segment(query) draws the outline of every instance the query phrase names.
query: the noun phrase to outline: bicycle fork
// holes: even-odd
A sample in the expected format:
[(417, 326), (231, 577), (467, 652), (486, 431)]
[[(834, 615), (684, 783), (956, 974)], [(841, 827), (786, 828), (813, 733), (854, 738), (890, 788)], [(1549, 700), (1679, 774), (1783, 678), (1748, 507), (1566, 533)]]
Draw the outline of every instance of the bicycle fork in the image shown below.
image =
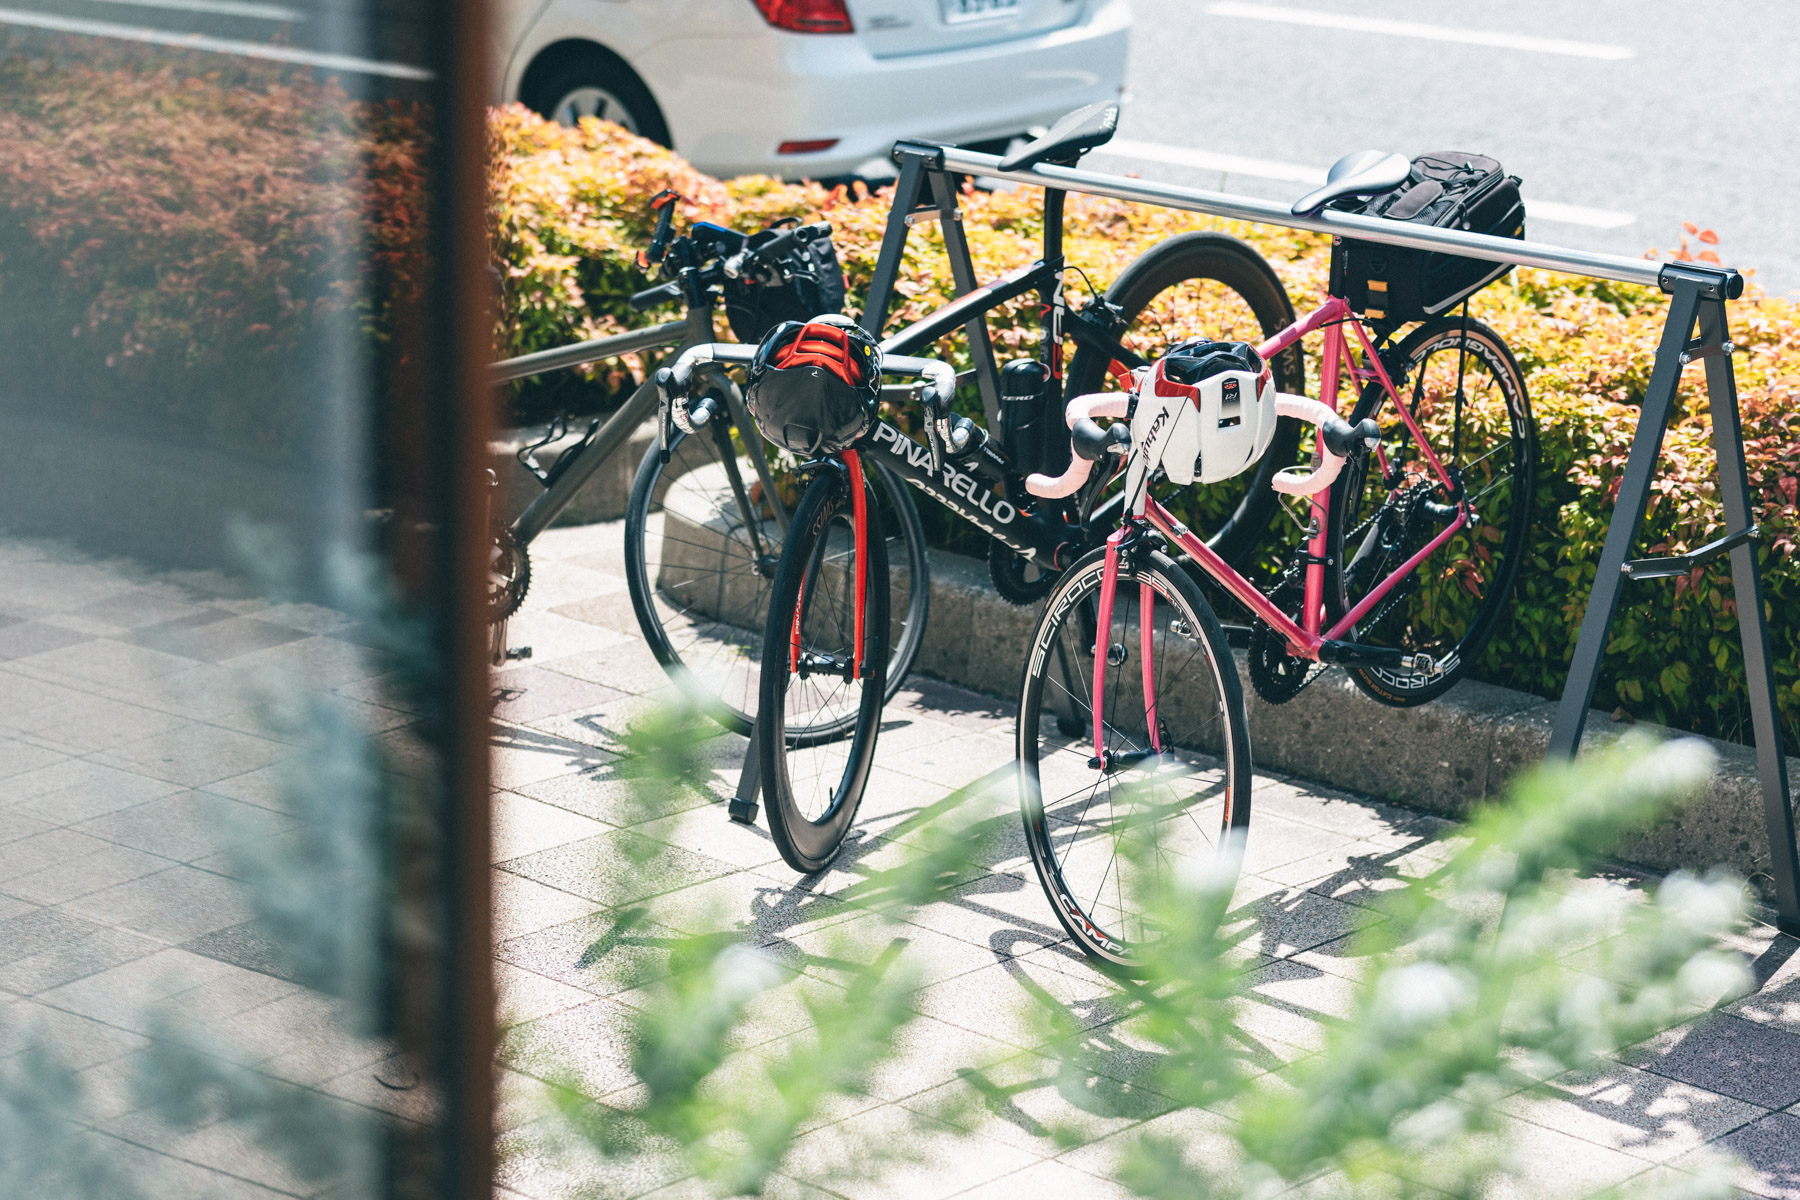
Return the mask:
[[(1111, 626), (1117, 589), (1121, 550), (1129, 529), (1124, 526), (1107, 537), (1098, 605), (1098, 618), (1094, 649), (1094, 669), (1091, 700), (1092, 727), (1095, 752), (1088, 765), (1092, 768), (1106, 772), (1126, 764), (1116, 760), (1106, 749), (1104, 740), (1105, 680), (1107, 667), (1112, 664)], [(1158, 713), (1154, 666), (1154, 624), (1155, 590), (1149, 582), (1142, 580), (1139, 584), (1139, 659), (1146, 723), (1152, 756), (1160, 756), (1163, 751)]]
[[(866, 630), (868, 517), (863, 468), (857, 451), (850, 450), (842, 452), (841, 459), (846, 469), (852, 498), (853, 550), (851, 562), (853, 581), (853, 623), (851, 656), (848, 677), (852, 682), (860, 678)], [(790, 673), (800, 673), (802, 623), (810, 598), (809, 591), (815, 576), (810, 572), (803, 578), (790, 635)]]

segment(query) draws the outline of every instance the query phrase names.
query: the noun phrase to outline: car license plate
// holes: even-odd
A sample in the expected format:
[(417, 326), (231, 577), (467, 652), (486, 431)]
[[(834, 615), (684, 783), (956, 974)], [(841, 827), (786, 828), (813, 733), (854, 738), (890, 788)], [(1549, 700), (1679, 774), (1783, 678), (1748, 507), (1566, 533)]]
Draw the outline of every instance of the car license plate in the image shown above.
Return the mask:
[(1019, 9), (1019, 0), (940, 0), (944, 20), (948, 23), (957, 23), (1011, 14)]

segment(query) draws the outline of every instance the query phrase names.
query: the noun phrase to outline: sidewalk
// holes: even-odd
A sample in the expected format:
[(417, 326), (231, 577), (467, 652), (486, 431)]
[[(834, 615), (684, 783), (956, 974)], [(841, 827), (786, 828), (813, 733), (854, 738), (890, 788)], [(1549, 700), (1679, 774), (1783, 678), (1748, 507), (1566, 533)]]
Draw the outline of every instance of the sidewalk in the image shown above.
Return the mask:
[[(628, 1110), (634, 1089), (620, 1032), (626, 1009), (648, 1001), (622, 979), (622, 962), (661, 964), (655, 931), (594, 960), (587, 955), (618, 907), (644, 902), (669, 933), (702, 931), (709, 905), (721, 903), (748, 940), (788, 967), (834, 983), (820, 932), (835, 925), (866, 933), (870, 959), (897, 936), (844, 893), (896, 852), (889, 838), (926, 805), (1011, 764), (1012, 719), (1007, 704), (932, 681), (913, 680), (887, 712), (876, 770), (852, 843), (818, 881), (803, 881), (781, 862), (765, 830), (729, 823), (722, 803), (735, 786), (745, 741), (719, 738), (712, 801), (634, 823), (617, 757), (625, 725), (666, 682), (637, 636), (622, 576), (617, 524), (548, 531), (535, 546), (532, 594), (511, 628), (510, 644), (533, 646), (534, 658), (502, 672), (496, 731), (496, 911), (508, 1123), (504, 1192), (544, 1200), (583, 1194), (700, 1196), (671, 1163), (639, 1163), (633, 1172), (580, 1155), (555, 1165), (533, 1154), (545, 1126), (532, 1124), (534, 1080), (574, 1063), (589, 1094)], [(1106, 1177), (1125, 1133), (1139, 1124), (1201, 1138), (1225, 1116), (1175, 1112), (1140, 1089), (1134, 1120), (1093, 1115), (1093, 1094), (1131, 1094), (1148, 1048), (1134, 1037), (1121, 990), (1067, 947), (1019, 840), (1011, 840), (953, 899), (921, 909), (898, 936), (928, 981), (899, 1055), (861, 1100), (840, 1104), (796, 1145), (780, 1195), (874, 1197), (1124, 1196)], [(1797, 944), (1759, 924), (1742, 941), (1765, 987), (1698, 1029), (1676, 1030), (1604, 1074), (1559, 1081), (1556, 1099), (1515, 1097), (1500, 1104), (1529, 1165), (1525, 1195), (1581, 1194), (1623, 1182), (1644, 1186), (1718, 1142), (1761, 1169), (1739, 1181), (1760, 1195), (1800, 1197), (1800, 962), (1787, 964)], [(1258, 961), (1239, 1014), (1252, 1062), (1271, 1071), (1310, 1053), (1347, 1009), (1359, 965), (1349, 936), (1372, 921), (1384, 875), (1430, 869), (1447, 822), (1292, 779), (1259, 772), (1237, 920), (1254, 924)], [(934, 1112), (969, 1089), (958, 1070), (992, 1065), (1005, 1094), (984, 1096), (974, 1144), (955, 1145), (950, 1129), (918, 1146), (926, 1161), (898, 1167), (878, 1185), (834, 1179), (835, 1156), (865, 1135), (897, 1142), (912, 1133), (912, 1114)], [(1021, 1014), (1034, 997), (1054, 997), (1086, 1028), (1094, 1075), (1072, 1095)], [(624, 896), (611, 890), (604, 865), (633, 834), (658, 841), (651, 894)], [(805, 1024), (798, 1007), (757, 1020), (748, 1036), (771, 1050)], [(1081, 1131), (1073, 1150), (1049, 1136), (1057, 1126)]]
[[(323, 997), (277, 975), (229, 851), (234, 839), (280, 839), (293, 827), (272, 775), (298, 748), (270, 734), (249, 682), (274, 666), (355, 703), (373, 735), (394, 737), (412, 718), (385, 706), (351, 628), (324, 609), (267, 606), (216, 575), (153, 575), (42, 543), (0, 539), (0, 1031), (0, 1080), (18, 1066), (19, 1030), (38, 1026), (78, 1072), (89, 1099), (81, 1145), (127, 1163), (160, 1197), (331, 1196), (331, 1185), (303, 1181), (232, 1125), (174, 1131), (127, 1090), (155, 1014), (180, 1011), (229, 1036), (240, 1061), (363, 1118), (424, 1116), (417, 1093), (400, 1090), (385, 1047), (338, 1030)], [(629, 827), (619, 737), (667, 682), (639, 641), (618, 566), (620, 527), (553, 529), (535, 546), (533, 592), (510, 633), (535, 656), (502, 672), (495, 724), (496, 967), (504, 1015), (501, 1196), (553, 1200), (577, 1196), (699, 1195), (667, 1160), (620, 1166), (542, 1152), (541, 1079), (572, 1066), (591, 1095), (627, 1108), (633, 1095), (621, 1020), (645, 1000), (627, 969), (666, 967), (666, 938), (696, 929), (712, 904), (780, 964), (835, 985), (823, 931), (863, 934), (871, 957), (896, 936), (844, 895), (873, 866), (890, 861), (912, 813), (1011, 762), (1011, 720), (1003, 703), (941, 685), (916, 681), (889, 710), (878, 772), (854, 840), (831, 871), (807, 884), (781, 864), (763, 829), (729, 824), (721, 803), (735, 783), (744, 740), (715, 740), (713, 801), (679, 802)], [(1117, 987), (1068, 951), (1018, 843), (1002, 843), (979, 878), (911, 919), (903, 951), (930, 979), (897, 1060), (879, 1072), (868, 1096), (837, 1104), (798, 1144), (773, 1195), (1110, 1197), (1123, 1194), (1105, 1180), (1124, 1134), (1142, 1123), (1202, 1142), (1227, 1116), (1178, 1112), (1136, 1084), (1146, 1060)], [(1800, 963), (1789, 962), (1797, 943), (1758, 925), (1742, 941), (1764, 987), (1697, 1029), (1675, 1030), (1598, 1077), (1562, 1080), (1560, 1098), (1503, 1101), (1531, 1165), (1530, 1195), (1648, 1183), (1717, 1142), (1754, 1164), (1742, 1184), (1759, 1195), (1800, 1197)], [(1253, 926), (1258, 963), (1239, 1016), (1252, 1062), (1272, 1071), (1311, 1052), (1345, 1007), (1359, 968), (1347, 936), (1371, 921), (1383, 874), (1429, 867), (1443, 822), (1295, 780), (1259, 776), (1238, 919)], [(835, 1179), (832, 1167), (856, 1134), (898, 1143), (916, 1113), (939, 1112), (967, 1088), (958, 1069), (995, 1064), (971, 1144), (926, 1135), (922, 1163), (897, 1166), (879, 1187)], [(1054, 998), (1084, 1026), (1093, 1069), (1079, 1087), (1057, 1080), (1020, 1008), (1032, 996)], [(655, 843), (649, 892), (627, 895), (611, 886), (622, 844), (641, 836)], [(773, 1048), (805, 1026), (804, 1011), (772, 1004), (747, 1031), (745, 1048)], [(614, 909), (645, 902), (658, 925), (601, 954), (593, 949)], [(1131, 1117), (1096, 1116), (1093, 1095), (1134, 1098)]]

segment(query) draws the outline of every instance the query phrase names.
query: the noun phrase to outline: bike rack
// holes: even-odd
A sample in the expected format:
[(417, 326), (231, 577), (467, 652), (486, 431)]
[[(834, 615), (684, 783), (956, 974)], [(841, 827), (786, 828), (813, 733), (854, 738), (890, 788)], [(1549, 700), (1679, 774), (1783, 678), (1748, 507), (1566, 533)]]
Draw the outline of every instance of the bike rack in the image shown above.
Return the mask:
[[(1548, 757), (1573, 758), (1579, 746), (1611, 625), (1625, 580), (1674, 576), (1723, 553), (1730, 557), (1775, 890), (1778, 928), (1800, 937), (1800, 862), (1778, 715), (1762, 585), (1755, 555), (1759, 528), (1753, 521), (1725, 303), (1742, 295), (1743, 277), (1732, 268), (1696, 263), (1662, 263), (1327, 210), (1301, 218), (1279, 203), (1053, 165), (1002, 172), (999, 157), (925, 142), (900, 141), (892, 154), (901, 169), (862, 324), (878, 337), (891, 303), (907, 233), (921, 219), (939, 219), (959, 296), (978, 289), (957, 202), (959, 176), (976, 176), (1356, 238), (1361, 240), (1661, 288), (1672, 299), (1667, 317), (1550, 741)], [(1704, 360), (1726, 535), (1688, 554), (1664, 559), (1627, 559), (1644, 517), (1654, 473), (1684, 367)], [(978, 362), (991, 363), (993, 353), (983, 321), (968, 326)], [(996, 398), (987, 396), (985, 370), (983, 402), (992, 425)], [(928, 185), (932, 201), (921, 204)]]

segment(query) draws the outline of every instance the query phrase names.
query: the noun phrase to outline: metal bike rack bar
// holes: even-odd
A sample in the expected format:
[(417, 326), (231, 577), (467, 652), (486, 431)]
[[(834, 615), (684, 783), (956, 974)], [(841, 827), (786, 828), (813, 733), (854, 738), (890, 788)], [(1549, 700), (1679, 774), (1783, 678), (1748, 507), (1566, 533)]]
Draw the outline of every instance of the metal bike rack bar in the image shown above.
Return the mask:
[(555, 370), (577, 366), (602, 359), (672, 344), (680, 340), (687, 327), (686, 320), (679, 320), (499, 361), (489, 366), (491, 383), (497, 384)]
[[(1726, 535), (1682, 558), (1682, 570), (1722, 553), (1730, 555), (1780, 929), (1800, 937), (1800, 863), (1779, 720), (1746, 465), (1725, 303), (1741, 295), (1744, 278), (1732, 268), (1695, 263), (1663, 263), (1332, 211), (1301, 218), (1279, 203), (1053, 165), (1003, 172), (996, 156), (923, 142), (901, 141), (893, 150), (901, 171), (863, 322), (877, 337), (891, 302), (906, 234), (920, 211), (933, 211), (942, 222), (960, 296), (975, 288), (952, 191), (940, 186), (954, 175), (978, 176), (1430, 251), (1657, 287), (1672, 297), (1666, 322), (1552, 733), (1549, 756), (1572, 758), (1578, 750), (1614, 613), (1625, 581), (1677, 574), (1673, 562), (1628, 559), (1640, 529), (1683, 368), (1704, 361)], [(929, 179), (933, 204), (920, 210)], [(987, 349), (984, 324), (977, 339)]]

